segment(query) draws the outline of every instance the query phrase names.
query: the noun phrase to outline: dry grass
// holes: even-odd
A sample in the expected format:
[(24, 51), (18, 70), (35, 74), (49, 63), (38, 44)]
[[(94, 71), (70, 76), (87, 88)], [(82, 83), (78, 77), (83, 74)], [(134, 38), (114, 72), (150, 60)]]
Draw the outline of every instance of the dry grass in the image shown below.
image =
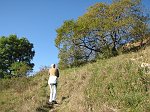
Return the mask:
[[(37, 107), (43, 103), (47, 98), (46, 97), (46, 89), (46, 88), (42, 86), (44, 86), (46, 82), (43, 80), (47, 77), (44, 76), (47, 72), (42, 71), (42, 74), (38, 73), (37, 76), (36, 76), (32, 78), (20, 78), (8, 80), (2, 80), (6, 83), (3, 83), (3, 89), (2, 87), (0, 88), (4, 90), (1, 90), (0, 95), (0, 104), (1, 112), (35, 112)], [(7, 87), (8, 87), (9, 84), (9, 88), (4, 88)], [(2, 85), (2, 81), (0, 82)]]
[[(97, 62), (97, 66), (95, 71), (95, 75), (91, 78), (90, 83), (91, 86), (86, 90), (89, 97), (88, 99), (91, 106), (93, 112), (110, 112), (108, 111), (117, 112), (146, 112), (150, 111), (150, 82), (150, 74), (146, 74), (141, 68), (140, 66), (142, 62), (150, 63), (150, 59), (149, 54), (150, 56), (150, 51), (149, 46), (148, 48), (142, 51), (137, 52), (139, 53), (134, 53), (123, 55), (113, 58), (106, 60), (102, 60), (99, 62)], [(134, 61), (130, 60), (132, 59), (136, 59)]]
[(88, 85), (89, 80), (92, 73), (93, 72), (88, 70), (92, 67), (91, 64), (90, 64), (85, 67), (77, 68), (73, 68), (69, 70), (63, 71), (59, 81), (60, 81), (58, 89), (58, 99), (60, 99), (61, 105), (61, 107), (59, 109), (60, 112), (62, 111), (69, 112), (76, 112), (78, 111), (83, 112), (87, 112), (88, 108), (86, 104), (85, 94), (84, 93), (85, 89)]
[(134, 53), (126, 54), (116, 57), (105, 60), (98, 60), (97, 62), (90, 64), (90, 63), (81, 67), (72, 68), (64, 70), (60, 70), (60, 79), (59, 77), (57, 100), (59, 104), (52, 109), (46, 105), (49, 97), (49, 88), (47, 84), (48, 76), (47, 69), (43, 69), (32, 78), (22, 79), (7, 80), (0, 81), (0, 106), (1, 112), (146, 112), (150, 111), (150, 75), (144, 73), (140, 66), (142, 62), (146, 63), (150, 63), (150, 47), (145, 48), (147, 49)]

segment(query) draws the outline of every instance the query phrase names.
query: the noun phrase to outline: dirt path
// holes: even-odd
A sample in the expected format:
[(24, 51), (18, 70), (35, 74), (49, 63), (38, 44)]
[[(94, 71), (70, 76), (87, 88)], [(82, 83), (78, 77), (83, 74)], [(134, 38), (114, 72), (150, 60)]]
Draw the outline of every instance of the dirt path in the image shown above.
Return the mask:
[[(91, 65), (88, 65), (88, 66), (81, 69), (75, 70), (77, 69), (72, 69), (72, 71), (66, 74), (64, 73), (65, 75), (59, 79), (58, 94), (57, 99), (58, 104), (50, 105), (46, 102), (42, 105), (36, 109), (36, 112), (56, 112), (60, 110), (63, 111), (72, 111), (76, 112), (80, 111), (84, 112), (88, 112), (89, 106), (87, 104), (85, 97), (85, 89), (87, 86), (93, 70), (88, 71), (91, 67), (92, 69)], [(48, 102), (48, 99), (47, 100)]]
[(45, 104), (41, 106), (36, 109), (36, 112), (57, 112), (57, 108), (59, 108), (61, 104), (62, 103), (54, 104), (50, 104), (47, 102), (45, 102)]

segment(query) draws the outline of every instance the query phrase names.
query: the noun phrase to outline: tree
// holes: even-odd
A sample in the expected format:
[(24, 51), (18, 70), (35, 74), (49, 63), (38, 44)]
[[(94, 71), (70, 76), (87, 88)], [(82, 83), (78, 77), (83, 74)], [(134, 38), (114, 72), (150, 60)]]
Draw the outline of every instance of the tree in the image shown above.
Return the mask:
[(0, 77), (11, 77), (15, 71), (17, 69), (12, 69), (14, 64), (16, 63), (22, 65), (21, 63), (25, 63), (23, 65), (29, 66), (26, 68), (32, 68), (30, 69), (31, 71), (34, 65), (31, 61), (32, 60), (35, 53), (35, 51), (33, 49), (33, 44), (29, 42), (26, 38), (20, 38), (20, 39), (15, 35), (10, 35), (9, 37), (5, 37), (5, 36), (0, 37)]
[(86, 43), (86, 46), (90, 46), (87, 44), (91, 43), (91, 39), (92, 37), (92, 42), (96, 39), (98, 44), (97, 47), (93, 48), (95, 47), (93, 46), (97, 44), (91, 44), (93, 49), (91, 49), (91, 50), (102, 53), (104, 52), (103, 48), (107, 48), (108, 49), (106, 50), (111, 52), (108, 54), (112, 54), (114, 56), (118, 53), (117, 49), (121, 44), (123, 40), (127, 41), (127, 43), (129, 39), (131, 40), (135, 40), (143, 38), (143, 34), (145, 34), (149, 28), (148, 27), (148, 22), (149, 18), (146, 14), (145, 16), (142, 9), (140, 6), (140, 0), (116, 0), (111, 4), (109, 5), (101, 3), (98, 3), (93, 6), (89, 8), (87, 13), (80, 17), (77, 21), (80, 27), (80, 29), (78, 35), (81, 35), (77, 38), (88, 40), (88, 42), (83, 42)]
[(13, 75), (11, 76), (18, 77), (27, 76), (28, 74), (28, 72), (29, 74), (32, 69), (31, 67), (24, 62), (15, 62), (13, 63), (12, 63), (9, 69), (12, 70), (11, 74)]
[[(89, 61), (95, 59), (100, 56), (102, 56), (109, 57), (118, 55), (118, 50), (122, 45), (123, 41), (127, 43), (127, 42), (139, 40), (143, 40), (145, 36), (149, 33), (149, 30), (148, 23), (150, 19), (148, 15), (144, 12), (141, 6), (141, 0), (114, 0), (112, 4), (110, 4), (98, 3), (88, 8), (88, 10), (84, 15), (80, 17), (75, 21), (74, 20), (66, 21), (64, 23), (57, 31), (57, 37), (55, 41), (57, 48), (58, 46), (60, 51), (66, 49), (65, 52), (69, 55), (64, 59), (69, 59), (70, 61), (69, 57), (76, 59), (75, 57), (76, 57), (75, 51), (81, 51), (81, 52), (80, 54), (79, 52), (77, 57), (81, 57), (82, 61), (83, 60)], [(62, 54), (64, 52), (59, 53), (60, 57), (62, 55), (61, 59), (63, 60), (64, 58)], [(67, 64), (68, 62), (63, 61)]]
[(59, 59), (60, 59), (59, 63), (59, 67), (64, 68), (72, 66), (75, 66), (84, 62), (86, 60), (82, 57), (84, 57), (84, 50), (80, 47), (75, 44), (79, 42), (79, 40), (73, 39), (75, 37), (73, 37), (75, 33), (76, 25), (75, 21), (71, 20), (67, 21), (65, 21), (63, 25), (58, 29), (57, 30), (57, 34), (58, 32), (57, 38), (55, 40), (56, 48), (57, 46), (60, 52), (59, 53)]

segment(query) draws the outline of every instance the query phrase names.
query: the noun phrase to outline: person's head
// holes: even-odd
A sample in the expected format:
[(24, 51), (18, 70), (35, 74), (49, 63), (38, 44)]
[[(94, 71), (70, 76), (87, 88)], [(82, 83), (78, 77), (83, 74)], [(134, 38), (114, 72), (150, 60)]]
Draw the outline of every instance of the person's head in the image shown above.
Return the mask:
[(55, 68), (55, 64), (51, 64), (51, 67), (54, 68)]

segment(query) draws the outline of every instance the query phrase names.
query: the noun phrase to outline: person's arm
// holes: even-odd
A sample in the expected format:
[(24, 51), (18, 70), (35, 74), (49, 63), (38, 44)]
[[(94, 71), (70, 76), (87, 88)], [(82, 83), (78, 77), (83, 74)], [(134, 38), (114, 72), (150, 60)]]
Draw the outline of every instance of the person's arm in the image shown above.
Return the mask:
[(59, 70), (57, 69), (56, 68), (57, 72), (57, 77), (59, 77)]
[(48, 71), (48, 75), (50, 75), (50, 68)]

